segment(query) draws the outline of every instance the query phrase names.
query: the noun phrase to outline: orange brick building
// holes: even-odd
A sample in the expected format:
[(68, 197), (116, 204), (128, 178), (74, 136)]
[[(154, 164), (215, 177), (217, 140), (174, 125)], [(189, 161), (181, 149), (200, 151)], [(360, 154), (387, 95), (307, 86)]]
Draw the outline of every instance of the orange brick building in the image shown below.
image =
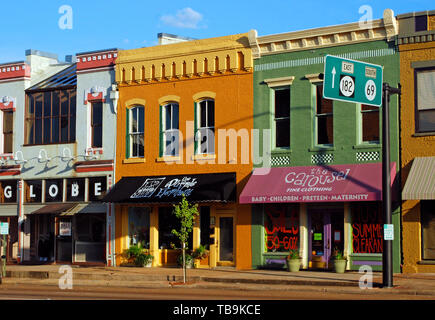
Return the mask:
[(187, 199), (199, 204), (200, 215), (196, 222), (188, 249), (195, 249), (201, 244), (210, 250), (209, 258), (202, 262), (203, 267), (234, 266), (239, 269), (251, 269), (251, 206), (238, 204), (238, 198), (252, 169), (250, 136), (253, 123), (252, 110), (253, 88), (252, 59), (247, 33), (230, 36), (162, 45), (119, 52), (116, 67), (116, 79), (119, 90), (115, 179), (117, 183), (109, 196), (116, 205), (116, 241), (117, 265), (125, 263), (122, 254), (129, 246), (140, 243), (154, 255), (153, 266), (174, 265), (180, 252), (180, 245), (171, 233), (177, 223), (172, 212), (172, 205), (179, 202), (181, 193), (187, 194)]

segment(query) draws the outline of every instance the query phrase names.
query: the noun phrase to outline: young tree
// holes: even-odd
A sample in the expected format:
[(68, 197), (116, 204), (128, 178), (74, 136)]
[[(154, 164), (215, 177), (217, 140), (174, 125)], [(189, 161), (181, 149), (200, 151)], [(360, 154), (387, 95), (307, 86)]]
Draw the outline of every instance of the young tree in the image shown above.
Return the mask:
[(172, 233), (179, 239), (182, 246), (183, 264), (183, 276), (184, 284), (186, 281), (186, 265), (185, 254), (186, 244), (189, 238), (189, 235), (192, 231), (194, 223), (195, 218), (199, 215), (198, 208), (198, 204), (191, 205), (186, 199), (185, 195), (183, 193), (182, 199), (178, 205), (174, 205), (174, 210), (173, 212), (180, 221), (181, 225), (179, 230), (172, 229)]

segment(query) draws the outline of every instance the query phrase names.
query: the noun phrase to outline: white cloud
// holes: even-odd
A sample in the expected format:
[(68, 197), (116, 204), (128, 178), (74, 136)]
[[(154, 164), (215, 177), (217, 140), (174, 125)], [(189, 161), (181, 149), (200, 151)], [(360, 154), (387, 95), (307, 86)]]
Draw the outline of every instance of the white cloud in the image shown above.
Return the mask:
[(174, 15), (165, 15), (161, 17), (161, 21), (167, 25), (179, 28), (187, 28), (194, 29), (198, 28), (198, 24), (203, 18), (202, 14), (199, 13), (188, 7), (180, 10)]

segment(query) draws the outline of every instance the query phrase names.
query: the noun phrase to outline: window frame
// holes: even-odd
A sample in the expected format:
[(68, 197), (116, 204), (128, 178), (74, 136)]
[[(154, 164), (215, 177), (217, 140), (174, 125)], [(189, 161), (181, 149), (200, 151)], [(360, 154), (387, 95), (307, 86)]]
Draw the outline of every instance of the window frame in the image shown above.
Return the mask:
[[(128, 157), (126, 158), (135, 158), (137, 159), (144, 158), (145, 152), (145, 107), (141, 105), (135, 105), (127, 109), (128, 115), (127, 120), (128, 118), (128, 134), (127, 132), (128, 140)], [(133, 116), (133, 111), (138, 110), (140, 108), (144, 109), (143, 110), (143, 117), (142, 121), (143, 125), (143, 131), (132, 132)], [(139, 150), (137, 150), (138, 155), (136, 156), (133, 155), (133, 140), (134, 142), (133, 136), (140, 136), (138, 135), (142, 135), (143, 147), (143, 154), (139, 155)], [(139, 111), (137, 116), (139, 119), (140, 112), (139, 114)], [(139, 130), (139, 125), (137, 125), (137, 129)], [(140, 118), (138, 121), (139, 124)]]
[[(381, 136), (381, 116), (380, 109), (381, 108), (368, 105), (365, 106), (372, 107), (374, 108), (370, 110), (363, 110), (363, 108), (364, 104), (358, 104), (359, 114), (359, 119), (360, 117), (359, 124), (360, 122), (359, 131), (359, 144), (370, 145), (378, 145), (380, 144)], [(364, 138), (364, 114), (367, 114), (374, 113), (377, 112), (378, 114), (378, 132), (379, 140), (369, 140), (365, 141)]]
[[(1, 154), (13, 154), (14, 150), (14, 109), (10, 108), (12, 109), (3, 109), (1, 113), (1, 117), (0, 119), (2, 128), (0, 146), (1, 144)], [(11, 114), (9, 115), (13, 118), (10, 120), (11, 127), (11, 131), (5, 132), (5, 119), (6, 114)], [(11, 140), (10, 143), (11, 151), (7, 151), (5, 150), (6, 146), (6, 135), (9, 135)]]
[[(195, 155), (216, 155), (216, 148), (215, 144), (216, 142), (216, 138), (215, 123), (216, 125), (215, 99), (211, 98), (205, 98), (200, 100), (195, 103), (196, 108), (195, 113), (196, 117), (195, 126)], [(202, 152), (201, 147), (202, 143), (201, 142), (202, 137), (201, 130), (208, 130), (205, 132), (209, 133), (208, 129), (213, 131), (213, 143), (207, 143), (207, 152)], [(201, 104), (206, 101), (206, 114), (205, 118), (207, 123), (208, 124), (204, 127), (201, 126)], [(208, 101), (213, 101), (213, 126), (210, 126), (208, 122), (209, 107)], [(210, 152), (208, 149), (209, 145), (213, 147), (213, 150)], [(208, 134), (207, 136), (207, 142), (208, 140)]]
[[(334, 101), (332, 100), (323, 98), (323, 94), (319, 95), (318, 92), (323, 92), (323, 82), (316, 84), (314, 84), (315, 93), (314, 114), (314, 144), (315, 146), (324, 147), (333, 147), (334, 145), (334, 111), (333, 113), (334, 107)], [(328, 143), (324, 144), (318, 143), (319, 139), (318, 121), (320, 117), (324, 118), (328, 117), (332, 117), (332, 143)], [(330, 100), (332, 104), (332, 112), (326, 113), (322, 113), (318, 114), (317, 111), (319, 102), (323, 101), (321, 100)]]
[[(271, 87), (273, 93), (272, 94), (272, 104), (271, 102), (272, 110), (271, 109), (272, 117), (272, 121), (273, 139), (273, 143), (274, 149), (283, 149), (287, 150), (290, 149), (291, 145), (291, 90), (291, 86), (289, 85), (284, 85), (286, 86), (281, 86)], [(276, 91), (281, 91), (283, 90), (287, 90), (289, 91), (288, 112), (288, 117), (284, 117), (276, 118)], [(289, 130), (288, 135), (289, 133), (289, 141), (288, 146), (277, 146), (277, 126), (276, 126), (278, 121), (286, 121), (284, 120), (288, 120)]]
[[(104, 116), (103, 115), (104, 105), (103, 101), (93, 101), (91, 102), (90, 115), (90, 146), (93, 148), (102, 148), (103, 146), (103, 120)], [(97, 103), (101, 105), (101, 120), (99, 124), (94, 124), (94, 107)], [(96, 128), (99, 128), (101, 136), (101, 145), (96, 145), (95, 140), (95, 132)]]
[[(26, 91), (25, 123), (25, 141), (24, 146), (46, 145), (55, 144), (67, 144), (76, 142), (76, 133), (77, 93), (75, 87), (66, 87), (47, 90)], [(53, 100), (54, 92), (58, 94), (59, 103), (58, 106), (59, 110), (57, 115), (53, 115)], [(49, 142), (45, 141), (44, 133), (45, 120), (49, 119), (50, 127), (50, 135)], [(58, 118), (58, 141), (53, 141), (53, 119)], [(36, 98), (30, 99), (30, 96), (34, 97), (39, 94), (42, 96), (40, 116), (37, 116), (36, 103)], [(62, 110), (62, 94), (66, 93), (67, 95), (68, 106), (66, 115), (63, 115)], [(67, 121), (67, 139), (62, 141), (62, 121), (65, 117)], [(50, 95), (50, 114), (45, 116), (45, 97), (48, 92)], [(39, 119), (41, 127), (41, 142), (37, 142), (36, 127)], [(28, 128), (32, 128), (32, 141), (30, 141), (31, 136)], [(33, 114), (29, 115), (29, 109), (33, 109)], [(30, 105), (32, 100), (33, 108)]]
[[(178, 102), (169, 102), (161, 106), (161, 130), (160, 135), (161, 135), (160, 139), (161, 145), (160, 152), (160, 156), (167, 157), (179, 157), (179, 116), (180, 118), (179, 110), (180, 110)], [(171, 152), (170, 154), (167, 154), (168, 149), (166, 144), (167, 138), (167, 133), (171, 134), (171, 137), (175, 136), (175, 148), (168, 148)], [(169, 120), (171, 127), (170, 129), (166, 128), (167, 120), (167, 107), (171, 108), (171, 119)], [(174, 121), (173, 116), (174, 118), (174, 110), (175, 106), (177, 108), (177, 112), (176, 127), (178, 128), (173, 128)]]
[(419, 107), (418, 98), (419, 93), (418, 88), (418, 74), (421, 72), (433, 71), (435, 77), (435, 66), (428, 66), (430, 67), (414, 68), (414, 101), (415, 101), (414, 105), (415, 105), (414, 109), (415, 123), (415, 133), (420, 134), (434, 133), (435, 135), (435, 125), (434, 123), (434, 127), (429, 130), (424, 130), (424, 131), (420, 129), (420, 112), (424, 113), (425, 112), (430, 111), (435, 113), (435, 108), (431, 109), (421, 110), (419, 110), (418, 105)]
[(421, 260), (424, 261), (434, 261), (435, 259), (435, 258), (429, 258), (425, 257), (425, 246), (424, 235), (425, 231), (424, 224), (424, 219), (427, 214), (429, 213), (425, 212), (430, 210), (427, 208), (433, 207), (434, 203), (435, 205), (435, 200), (421, 200), (420, 203), (420, 223), (421, 229), (420, 227), (421, 243)]

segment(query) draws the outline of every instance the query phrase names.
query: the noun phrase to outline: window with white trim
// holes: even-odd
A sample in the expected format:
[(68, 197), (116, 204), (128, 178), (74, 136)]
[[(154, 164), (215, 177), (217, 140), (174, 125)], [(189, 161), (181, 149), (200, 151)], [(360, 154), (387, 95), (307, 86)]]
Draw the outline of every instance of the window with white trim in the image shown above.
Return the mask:
[(415, 72), (416, 82), (415, 80), (416, 89), (415, 87), (416, 97), (416, 132), (422, 133), (425, 132), (435, 132), (435, 68), (427, 68), (425, 69), (416, 69)]
[(144, 157), (144, 106), (135, 106), (128, 110), (128, 116), (129, 120), (128, 127), (128, 147), (127, 145), (128, 151), (128, 157), (133, 158)]
[(179, 156), (179, 105), (176, 103), (168, 103), (162, 107), (162, 117), (161, 121), (162, 135), (162, 145), (163, 149), (162, 156)]
[(275, 144), (276, 148), (290, 148), (290, 88), (288, 87), (280, 88), (276, 88), (273, 90), (274, 94), (274, 122)]
[(100, 100), (99, 102), (93, 102), (91, 105), (91, 146), (94, 148), (101, 148), (102, 146), (102, 142), (103, 136), (102, 132), (103, 112), (103, 104)]
[(197, 147), (197, 154), (215, 154), (215, 101), (211, 99), (207, 99), (199, 102), (197, 109), (197, 131), (195, 135), (195, 140), (198, 142)]
[(328, 99), (323, 98), (323, 84), (321, 85), (317, 85), (316, 88), (315, 124), (316, 136), (315, 141), (316, 145), (333, 145), (333, 101)]
[(2, 113), (2, 153), (5, 154), (9, 154), (13, 153), (13, 111), (11, 110), (4, 110)]

